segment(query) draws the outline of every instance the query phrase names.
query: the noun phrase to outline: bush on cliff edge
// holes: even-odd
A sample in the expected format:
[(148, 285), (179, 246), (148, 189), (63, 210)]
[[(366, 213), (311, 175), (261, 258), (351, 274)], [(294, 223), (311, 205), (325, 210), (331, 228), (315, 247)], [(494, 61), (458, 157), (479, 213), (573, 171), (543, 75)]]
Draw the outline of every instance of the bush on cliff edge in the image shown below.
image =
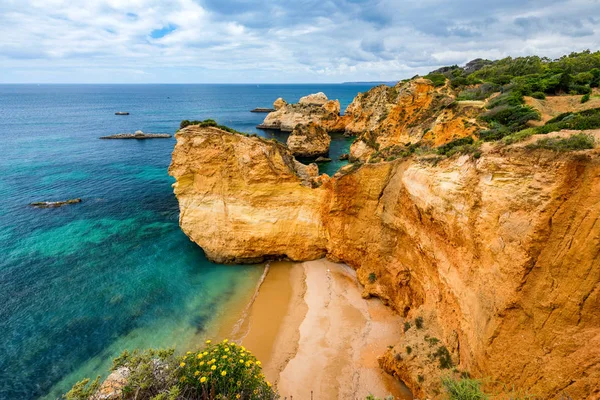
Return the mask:
[[(125, 352), (114, 360), (112, 371), (126, 369), (128, 375), (119, 398), (128, 399), (149, 400), (242, 399), (277, 399), (278, 395), (273, 389), (262, 372), (261, 362), (245, 348), (225, 339), (222, 343), (214, 344), (207, 340), (205, 348), (196, 352), (187, 352), (184, 356), (176, 357), (172, 349)], [(86, 400), (95, 393), (98, 387), (98, 378), (89, 386), (89, 378), (76, 384), (63, 398), (70, 400)]]

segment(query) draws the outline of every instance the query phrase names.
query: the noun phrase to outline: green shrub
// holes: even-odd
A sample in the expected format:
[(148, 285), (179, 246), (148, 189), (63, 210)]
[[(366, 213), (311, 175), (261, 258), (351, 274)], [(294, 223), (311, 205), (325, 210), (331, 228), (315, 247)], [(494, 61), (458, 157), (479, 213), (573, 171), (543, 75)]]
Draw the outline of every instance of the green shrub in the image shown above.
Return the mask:
[(236, 130), (223, 125), (219, 125), (217, 122), (212, 119), (207, 119), (202, 121), (196, 120), (191, 121), (189, 120), (185, 120), (181, 121), (180, 125), (180, 129), (183, 129), (188, 126), (192, 125), (196, 125), (200, 127), (215, 127), (225, 131), (231, 133), (241, 134), (245, 136), (249, 136), (247, 134), (240, 132)]
[(587, 94), (583, 95), (581, 99), (581, 102), (582, 104), (588, 102), (590, 99), (590, 95), (588, 92)]
[(406, 353), (410, 355), (412, 352), (412, 347), (410, 346), (406, 346)]
[(375, 273), (371, 272), (368, 277), (368, 279), (371, 284), (375, 282), (377, 279), (377, 275)]
[(473, 379), (465, 378), (458, 380), (451, 377), (442, 378), (442, 385), (447, 395), (449, 400), (487, 400), (489, 397), (481, 390), (481, 381)]
[(66, 393), (63, 397), (67, 400), (87, 400), (96, 392), (100, 385), (99, 381), (101, 376), (98, 376), (95, 380), (90, 383), (90, 379), (88, 378), (78, 382), (72, 387), (70, 391)]
[(420, 316), (415, 319), (415, 325), (417, 329), (422, 329), (423, 327), (423, 318)]
[(546, 97), (545, 93), (539, 91), (537, 92), (532, 93), (531, 97), (542, 100), (546, 99)]
[(445, 85), (447, 79), (445, 75), (438, 73), (431, 73), (423, 77), (427, 79), (431, 80), (434, 86), (435, 87), (439, 87)]
[(534, 128), (529, 128), (524, 130), (523, 130), (504, 137), (502, 140), (503, 144), (508, 145), (519, 142), (523, 141), (530, 137), (537, 132)]
[(449, 369), (453, 367), (453, 363), (451, 357), (451, 356), (448, 350), (445, 346), (440, 346), (432, 355), (433, 358), (437, 358), (439, 362), (439, 365), (440, 369)]
[(421, 383), (425, 381), (423, 380), (425, 380), (423, 375), (418, 375), (418, 382)]
[(566, 138), (544, 138), (539, 140), (535, 143), (528, 145), (527, 148), (532, 149), (545, 149), (557, 151), (568, 151), (589, 149), (593, 149), (595, 145), (595, 140), (591, 135), (581, 134), (576, 134)]
[[(113, 370), (122, 367), (126, 367), (131, 371), (122, 394), (122, 399), (185, 400), (222, 398), (233, 399), (274, 399), (278, 397), (262, 373), (261, 363), (243, 347), (226, 341), (214, 345), (208, 340), (205, 348), (197, 352), (187, 352), (184, 356), (176, 357), (173, 350), (153, 350), (125, 352), (113, 361)], [(85, 389), (88, 381), (79, 382), (64, 396), (70, 400), (87, 399), (96, 389)], [(74, 393), (81, 393), (87, 397), (74, 397)]]
[(586, 110), (576, 113), (566, 112), (550, 120), (543, 126), (535, 128), (536, 133), (541, 134), (545, 134), (556, 131), (559, 131), (563, 129), (577, 130), (600, 129), (600, 108)]
[(405, 321), (407, 322), (404, 322), (404, 332), (407, 332), (411, 327), (411, 323), (409, 321)]

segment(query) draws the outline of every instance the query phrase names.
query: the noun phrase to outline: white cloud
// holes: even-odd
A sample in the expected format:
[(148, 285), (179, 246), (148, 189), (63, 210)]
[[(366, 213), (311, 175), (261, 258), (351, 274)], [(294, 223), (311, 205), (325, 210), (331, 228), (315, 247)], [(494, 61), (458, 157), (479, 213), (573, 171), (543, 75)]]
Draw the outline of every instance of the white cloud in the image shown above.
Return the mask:
[[(596, 0), (510, 0), (491, 2), (470, 0), (372, 1), (350, 0), (307, 0), (300, 2), (225, 0), (91, 0), (87, 1), (39, 0), (4, 0), (0, 5), (0, 82), (299, 82), (402, 79), (447, 64), (461, 64), (478, 57), (493, 58), (534, 54), (553, 57), (585, 48), (597, 49), (600, 42), (600, 30), (594, 17), (600, 15), (600, 3)], [(163, 37), (152, 37), (152, 31), (175, 27)]]

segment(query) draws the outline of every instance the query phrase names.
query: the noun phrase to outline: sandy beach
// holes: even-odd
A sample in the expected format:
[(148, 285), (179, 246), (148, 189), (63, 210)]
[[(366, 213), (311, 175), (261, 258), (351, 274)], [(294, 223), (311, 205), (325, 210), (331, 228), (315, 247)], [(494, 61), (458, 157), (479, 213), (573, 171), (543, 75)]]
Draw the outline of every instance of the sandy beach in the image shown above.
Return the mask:
[(364, 300), (361, 296), (362, 288), (356, 279), (355, 272), (347, 266), (330, 262), (325, 259), (301, 263), (279, 262), (271, 263), (262, 283), (252, 302), (245, 311), (243, 317), (233, 328), (229, 327), (230, 337), (248, 348), (263, 362), (265, 374), (269, 380), (275, 384), (282, 398), (311, 399), (363, 399), (370, 394), (383, 398), (390, 395), (403, 400), (412, 398), (409, 391), (400, 383), (379, 369), (377, 359), (401, 334), (401, 319), (377, 299)]

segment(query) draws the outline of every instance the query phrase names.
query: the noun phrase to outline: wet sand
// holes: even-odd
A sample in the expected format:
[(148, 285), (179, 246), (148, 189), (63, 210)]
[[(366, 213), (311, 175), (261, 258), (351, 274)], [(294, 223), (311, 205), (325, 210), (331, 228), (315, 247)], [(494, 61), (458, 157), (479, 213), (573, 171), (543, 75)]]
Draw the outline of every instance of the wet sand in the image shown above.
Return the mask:
[(402, 399), (411, 399), (410, 392), (400, 383), (379, 369), (377, 357), (385, 352), (388, 345), (394, 344), (401, 335), (401, 319), (376, 299), (364, 300), (361, 296), (362, 289), (350, 267), (323, 260), (301, 263), (272, 263), (257, 294), (241, 320), (232, 330), (230, 337), (248, 348), (263, 362), (265, 374), (270, 381), (274, 382), (282, 398), (313, 399), (364, 399), (369, 393), (381, 398), (389, 395)]

